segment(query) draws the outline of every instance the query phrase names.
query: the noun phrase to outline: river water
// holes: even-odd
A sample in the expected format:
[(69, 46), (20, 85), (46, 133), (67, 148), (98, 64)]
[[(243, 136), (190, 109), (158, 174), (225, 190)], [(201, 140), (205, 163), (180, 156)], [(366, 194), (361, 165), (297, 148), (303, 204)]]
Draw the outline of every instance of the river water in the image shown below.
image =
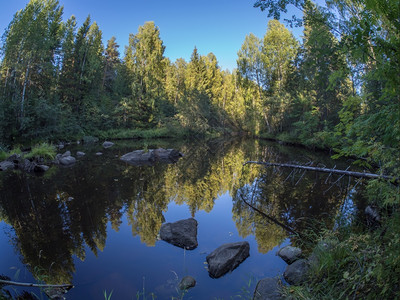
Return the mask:
[[(62, 150), (82, 151), (87, 154), (70, 167), (53, 166), (42, 176), (16, 171), (0, 173), (0, 273), (16, 281), (29, 282), (39, 281), (55, 284), (73, 283), (75, 287), (66, 294), (66, 299), (103, 299), (112, 292), (112, 299), (184, 299), (231, 299), (252, 295), (257, 280), (266, 277), (282, 276), (287, 265), (275, 254), (280, 247), (298, 242), (287, 231), (256, 213), (242, 201), (242, 197), (273, 218), (300, 233), (311, 228), (316, 231), (334, 227), (340, 213), (350, 217), (359, 210), (363, 203), (359, 191), (363, 183), (351, 178), (273, 167), (264, 167), (242, 164), (249, 160), (318, 165), (345, 169), (352, 162), (332, 160), (328, 154), (259, 140), (233, 140), (189, 141), (162, 140), (158, 141), (116, 141), (113, 147), (104, 150), (100, 144), (70, 146)], [(206, 256), (222, 244), (247, 240), (250, 244), (250, 256), (235, 270), (218, 279), (211, 278), (207, 272)], [(157, 239), (161, 223), (172, 222), (191, 217), (198, 221), (198, 247), (193, 250), (184, 250)], [(184, 153), (184, 157), (174, 164), (156, 164), (152, 166), (133, 166), (120, 161), (119, 156), (136, 149), (152, 149), (157, 147), (174, 148)], [(183, 294), (177, 288), (180, 279), (188, 274), (197, 280), (196, 287)], [(25, 289), (44, 299), (44, 295), (39, 289)], [(14, 288), (7, 288), (11, 293), (15, 293)], [(97, 156), (98, 150), (104, 154)]]

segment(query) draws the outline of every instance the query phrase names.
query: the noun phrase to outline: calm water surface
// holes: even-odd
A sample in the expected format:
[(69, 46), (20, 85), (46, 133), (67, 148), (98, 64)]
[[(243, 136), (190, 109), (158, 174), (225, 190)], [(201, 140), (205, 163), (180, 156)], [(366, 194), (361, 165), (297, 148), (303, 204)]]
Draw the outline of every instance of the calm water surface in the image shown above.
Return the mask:
[[(151, 299), (150, 294), (156, 295), (158, 300), (182, 297), (176, 287), (182, 277), (190, 275), (196, 278), (197, 286), (184, 295), (183, 299), (229, 299), (252, 294), (257, 280), (266, 277), (282, 276), (286, 265), (275, 253), (281, 247), (295, 242), (286, 231), (253, 212), (240, 198), (244, 197), (259, 209), (296, 230), (301, 232), (305, 228), (333, 227), (341, 210), (357, 211), (358, 193), (362, 183), (350, 178), (279, 168), (266, 168), (253, 165), (242, 166), (246, 160), (260, 160), (278, 162), (312, 163), (329, 167), (346, 168), (351, 162), (332, 161), (327, 154), (260, 141), (246, 140), (197, 142), (169, 141), (149, 142), (119, 141), (111, 148), (103, 150), (100, 144), (72, 146), (66, 150), (86, 152), (86, 156), (78, 159), (76, 164), (70, 167), (53, 166), (42, 176), (15, 171), (0, 173), (0, 273), (18, 281), (32, 282), (39, 280), (52, 284), (72, 283), (76, 286), (66, 294), (67, 299), (104, 299), (104, 291), (113, 292), (112, 299), (136, 299), (139, 292)], [(250, 244), (250, 256), (234, 271), (218, 279), (209, 278), (205, 263), (207, 255), (222, 244), (247, 240)], [(185, 219), (193, 216), (198, 222), (198, 247), (190, 252), (156, 239), (162, 223)], [(157, 164), (153, 166), (131, 166), (119, 160), (120, 156), (132, 150), (157, 147), (175, 148), (186, 155), (175, 164)], [(102, 157), (94, 154), (99, 151), (103, 152)], [(40, 291), (33, 289), (35, 293), (40, 297)]]

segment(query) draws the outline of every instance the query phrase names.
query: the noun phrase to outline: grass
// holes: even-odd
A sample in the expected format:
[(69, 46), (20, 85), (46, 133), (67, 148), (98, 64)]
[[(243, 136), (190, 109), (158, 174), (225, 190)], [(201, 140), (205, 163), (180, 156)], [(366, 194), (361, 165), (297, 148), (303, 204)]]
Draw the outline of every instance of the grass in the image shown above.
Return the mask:
[[(374, 230), (362, 228), (359, 224), (343, 227), (336, 231), (327, 231), (320, 237), (320, 242), (313, 252), (317, 259), (315, 263), (311, 265), (310, 278), (306, 284), (301, 286), (289, 286), (284, 288), (283, 292), (286, 299), (400, 299), (400, 221), (400, 212), (392, 212), (385, 216), (381, 227)], [(321, 246), (323, 240), (328, 247)]]
[(46, 143), (42, 143), (33, 147), (32, 150), (27, 154), (23, 156), (27, 159), (28, 159), (32, 158), (37, 159), (43, 158), (47, 160), (48, 158), (49, 160), (54, 159), (54, 158), (56, 154), (56, 149), (54, 145)]

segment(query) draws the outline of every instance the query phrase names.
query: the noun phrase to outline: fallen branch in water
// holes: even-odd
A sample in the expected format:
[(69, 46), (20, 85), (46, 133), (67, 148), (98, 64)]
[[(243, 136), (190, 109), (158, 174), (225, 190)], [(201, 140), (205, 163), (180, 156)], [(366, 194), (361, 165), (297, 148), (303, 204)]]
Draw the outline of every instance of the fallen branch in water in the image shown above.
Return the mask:
[(72, 284), (53, 285), (49, 284), (41, 284), (27, 283), (17, 282), (5, 280), (0, 279), (0, 285), (10, 285), (27, 287), (31, 287), (48, 288), (63, 288), (68, 290), (74, 287)]
[(293, 229), (286, 225), (281, 223), (274, 218), (269, 216), (252, 205), (246, 201), (242, 195), (240, 195), (240, 196), (244, 203), (248, 205), (251, 208), (260, 214), (264, 217), (271, 221), (277, 225), (280, 226), (291, 233), (299, 236), (302, 237), (302, 235)]
[(276, 166), (283, 167), (296, 168), (306, 170), (337, 174), (353, 176), (353, 177), (370, 178), (376, 179), (380, 178), (390, 180), (394, 179), (394, 177), (385, 175), (381, 175), (377, 174), (361, 172), (355, 172), (351, 171), (334, 169), (327, 168), (313, 167), (300, 165), (290, 164), (274, 163), (266, 162), (252, 161), (248, 161), (243, 165), (250, 164), (256, 164), (270, 166)]

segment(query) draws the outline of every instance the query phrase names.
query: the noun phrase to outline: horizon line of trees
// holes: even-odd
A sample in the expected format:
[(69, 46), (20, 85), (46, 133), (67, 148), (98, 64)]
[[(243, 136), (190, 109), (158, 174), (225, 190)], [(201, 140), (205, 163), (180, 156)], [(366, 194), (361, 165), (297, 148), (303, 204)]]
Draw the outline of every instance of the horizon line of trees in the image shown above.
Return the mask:
[[(4, 146), (26, 141), (63, 139), (103, 130), (116, 129), (168, 127), (199, 134), (215, 131), (226, 132), (246, 132), (250, 134), (289, 137), (302, 143), (337, 148), (341, 155), (355, 155), (359, 157), (373, 157), (374, 162), (387, 163), (393, 168), (399, 142), (399, 85), (399, 39), (398, 0), (384, 1), (330, 1), (325, 9), (309, 1), (289, 1), (285, 4), (294, 4), (303, 11), (303, 18), (291, 20), (291, 24), (304, 26), (303, 40), (299, 42), (285, 26), (275, 19), (269, 21), (266, 34), (261, 38), (249, 33), (238, 52), (237, 69), (232, 72), (221, 70), (215, 54), (200, 55), (195, 47), (188, 62), (181, 58), (173, 62), (164, 56), (165, 47), (160, 37), (160, 29), (152, 22), (147, 22), (131, 35), (121, 60), (119, 47), (114, 36), (103, 45), (101, 31), (96, 22), (91, 22), (90, 15), (78, 29), (74, 15), (63, 23), (63, 9), (57, 0), (31, 0), (24, 9), (17, 12), (2, 37), (0, 72), (0, 143)], [(257, 1), (254, 5), (269, 11), (269, 15), (279, 19), (282, 8), (265, 1)]]

